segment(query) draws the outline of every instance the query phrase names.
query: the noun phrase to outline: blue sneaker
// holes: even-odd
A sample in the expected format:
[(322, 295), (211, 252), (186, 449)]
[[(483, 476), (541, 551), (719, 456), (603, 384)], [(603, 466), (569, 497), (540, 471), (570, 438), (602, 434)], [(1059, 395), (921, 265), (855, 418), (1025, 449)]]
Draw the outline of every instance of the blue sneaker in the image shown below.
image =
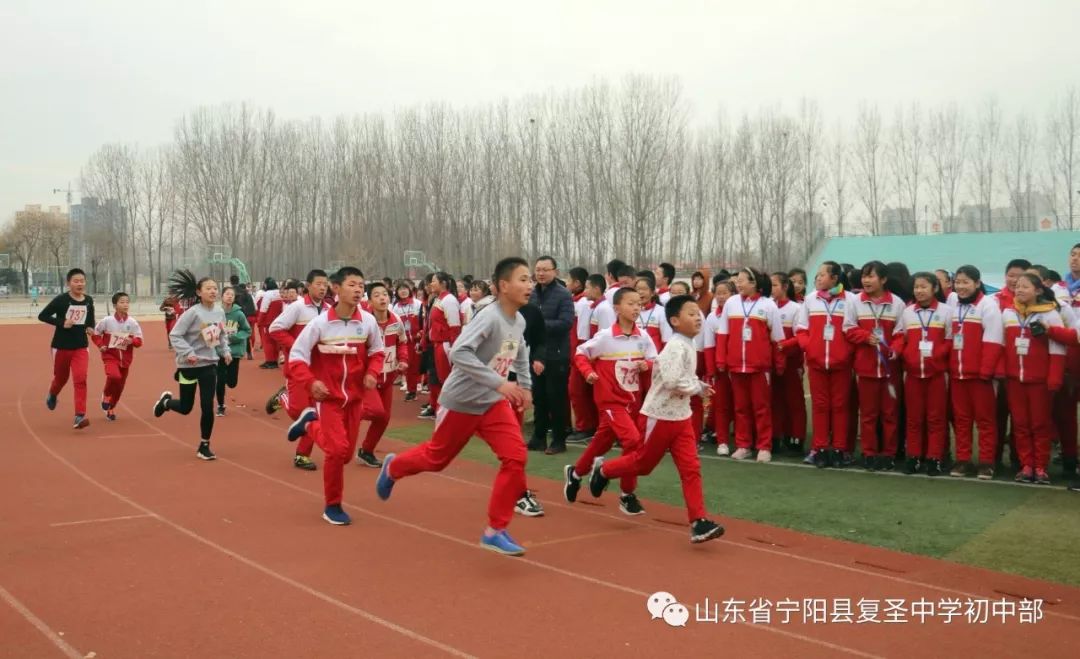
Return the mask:
[(326, 507), (323, 514), (323, 519), (333, 525), (347, 525), (351, 524), (351, 519), (348, 514), (344, 511), (340, 505), (332, 505)]
[(57, 403), (57, 397), (51, 393), (46, 396), (46, 403), (47, 407), (50, 411), (55, 410)]
[(480, 543), (483, 548), (505, 555), (512, 556), (522, 556), (525, 552), (524, 548), (520, 546), (503, 530), (492, 536), (482, 535)]
[(381, 469), (376, 481), (376, 492), (379, 498), (384, 501), (388, 500), (392, 492), (395, 481), (388, 474), (389, 467), (396, 454), (388, 454), (383, 461)]
[(307, 425), (318, 418), (315, 408), (309, 407), (304, 410), (296, 421), (288, 428), (288, 441), (294, 442), (306, 434)]
[(89, 420), (83, 415), (77, 415), (74, 417), (73, 428), (76, 429), (81, 429), (85, 428), (90, 425)]

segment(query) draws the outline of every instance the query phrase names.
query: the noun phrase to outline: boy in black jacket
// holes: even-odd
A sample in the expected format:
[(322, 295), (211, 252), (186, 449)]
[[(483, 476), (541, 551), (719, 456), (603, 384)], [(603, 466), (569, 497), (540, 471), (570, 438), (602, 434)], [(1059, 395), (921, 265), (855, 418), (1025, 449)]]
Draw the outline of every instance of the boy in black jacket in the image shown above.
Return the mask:
[(49, 410), (55, 410), (58, 396), (70, 377), (73, 378), (75, 415), (73, 428), (81, 429), (90, 425), (86, 417), (88, 353), (89, 338), (96, 326), (93, 299), (85, 293), (87, 279), (83, 270), (76, 268), (69, 271), (66, 276), (69, 291), (54, 298), (38, 315), (39, 320), (55, 327), (51, 344), (53, 356), (53, 379), (45, 402)]

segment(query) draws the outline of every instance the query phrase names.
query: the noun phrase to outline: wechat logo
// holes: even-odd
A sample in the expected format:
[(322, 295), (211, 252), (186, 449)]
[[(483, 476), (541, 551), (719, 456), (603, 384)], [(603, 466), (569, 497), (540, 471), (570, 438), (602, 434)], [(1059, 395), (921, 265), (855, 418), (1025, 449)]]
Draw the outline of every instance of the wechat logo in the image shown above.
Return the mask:
[(662, 618), (667, 625), (674, 627), (685, 627), (690, 615), (686, 606), (679, 603), (671, 593), (661, 591), (650, 595), (647, 600), (647, 608), (653, 620)]

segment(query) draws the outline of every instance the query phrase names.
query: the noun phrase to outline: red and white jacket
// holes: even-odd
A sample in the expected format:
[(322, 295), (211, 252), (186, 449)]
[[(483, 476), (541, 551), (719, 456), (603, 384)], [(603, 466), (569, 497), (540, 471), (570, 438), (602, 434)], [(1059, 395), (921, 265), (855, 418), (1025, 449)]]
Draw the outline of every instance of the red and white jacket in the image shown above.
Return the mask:
[(284, 351), (286, 360), (294, 342), (306, 325), (330, 308), (330, 305), (325, 299), (319, 303), (315, 303), (308, 294), (291, 303), (270, 323), (269, 330), (270, 335)]
[[(953, 315), (953, 308), (934, 299), (927, 308), (923, 308), (914, 302), (905, 308), (901, 321), (897, 323), (892, 344), (893, 351), (901, 355), (907, 377), (926, 379), (948, 372), (950, 355), (952, 347)], [(924, 351), (924, 342), (928, 342), (929, 351)]]
[(715, 359), (719, 369), (734, 373), (771, 372), (774, 368), (782, 373), (786, 364), (775, 344), (784, 340), (783, 326), (778, 309), (772, 299), (758, 295), (746, 298), (738, 293), (728, 299), (720, 310), (720, 315), (716, 325)]
[[(1060, 313), (1055, 310), (1031, 313), (1023, 319), (1015, 308), (1005, 309), (1002, 315), (1004, 331), (1004, 369), (1007, 377), (1025, 383), (1045, 383), (1052, 392), (1059, 389), (1064, 379), (1066, 347), (1051, 337), (1061, 334), (1056, 328), (1064, 328)], [(1037, 321), (1045, 326), (1049, 332), (1037, 337), (1032, 335), (1030, 324)], [(1017, 345), (1017, 341), (1027, 341), (1026, 351)]]
[[(887, 290), (879, 300), (873, 300), (864, 292), (857, 296), (853, 312), (845, 318), (844, 332), (848, 339), (854, 346), (854, 369), (857, 376), (867, 378), (883, 378), (897, 370), (882, 361), (896, 358), (890, 347), (897, 328), (903, 328), (905, 304), (903, 300)], [(869, 340), (876, 334), (880, 342), (879, 346), (870, 345)]]
[(265, 291), (259, 302), (257, 316), (257, 325), (262, 328), (268, 330), (273, 321), (283, 312), (284, 306), (284, 302), (281, 297), (281, 291), (277, 289)]
[(694, 346), (698, 350), (699, 376), (703, 375), (711, 381), (715, 377), (717, 370), (726, 371), (726, 363), (719, 363), (716, 357), (716, 348), (719, 337), (718, 337), (720, 317), (723, 309), (719, 308), (715, 311), (709, 313), (703, 320), (701, 332), (695, 337)]
[(413, 344), (417, 343), (420, 333), (420, 324), (421, 302), (410, 296), (404, 300), (398, 299), (391, 305), (391, 312), (399, 318), (403, 325), (408, 341)]
[(667, 321), (665, 307), (654, 302), (652, 302), (641, 309), (637, 322), (638, 328), (652, 339), (658, 352), (662, 350), (664, 345), (672, 337), (672, 331)]
[(320, 380), (331, 392), (325, 401), (343, 406), (351, 402), (360, 403), (363, 397), (365, 376), (370, 375), (378, 379), (382, 372), (384, 358), (382, 334), (374, 316), (358, 308), (350, 318), (339, 318), (334, 306), (306, 325), (294, 342), (286, 371), (286, 375), (310, 393), (312, 383)]
[(429, 337), (432, 344), (444, 344), (444, 348), (448, 353), (450, 347), (460, 334), (462, 329), (460, 306), (456, 297), (448, 292), (444, 292), (432, 305), (429, 324)]
[[(576, 350), (577, 346), (590, 338), (588, 321), (582, 321), (583, 315), (588, 315), (591, 303), (582, 293), (573, 297), (573, 302), (575, 317), (574, 325), (570, 334), (570, 344), (571, 356)], [(584, 330), (584, 336), (581, 335)]]
[[(800, 347), (806, 355), (807, 367), (828, 371), (852, 369), (854, 357), (854, 347), (842, 331), (848, 315), (854, 312), (857, 296), (849, 292), (845, 291), (834, 297), (823, 291), (814, 290), (807, 294), (801, 306), (795, 331)], [(833, 330), (827, 330), (826, 326), (831, 326)]]
[(590, 303), (586, 311), (588, 334), (582, 337), (579, 331), (579, 338), (585, 341), (594, 337), (602, 330), (607, 329), (613, 326), (616, 319), (613, 307), (604, 297), (598, 300)]
[(616, 322), (611, 328), (601, 331), (594, 337), (578, 347), (574, 357), (574, 365), (586, 380), (594, 372), (599, 378), (593, 385), (594, 397), (599, 410), (630, 407), (640, 396), (640, 362), (644, 361), (650, 364), (656, 359), (657, 352), (651, 339), (634, 326), (630, 334), (625, 333)]
[(1001, 313), (997, 301), (989, 296), (979, 293), (971, 304), (963, 304), (958, 300), (954, 310), (953, 326), (953, 344), (949, 361), (951, 377), (960, 380), (981, 379), (988, 380), (995, 376), (1003, 349), (1003, 325)]
[(105, 349), (101, 351), (102, 361), (118, 361), (122, 369), (130, 366), (134, 357), (134, 349), (143, 346), (143, 337), (141, 328), (138, 322), (128, 315), (117, 314), (103, 317), (96, 325), (91, 339), (96, 346)]
[(801, 308), (798, 302), (788, 299), (781, 305), (777, 305), (780, 316), (785, 338), (780, 344), (785, 362), (784, 372), (788, 373), (797, 371), (803, 367), (804, 361), (804, 356), (795, 335), (795, 329)]
[(411, 350), (404, 324), (400, 318), (392, 312), (388, 311), (386, 322), (380, 322), (376, 321), (381, 333), (383, 344), (384, 360), (379, 385), (381, 387), (393, 384), (399, 364), (410, 362)]

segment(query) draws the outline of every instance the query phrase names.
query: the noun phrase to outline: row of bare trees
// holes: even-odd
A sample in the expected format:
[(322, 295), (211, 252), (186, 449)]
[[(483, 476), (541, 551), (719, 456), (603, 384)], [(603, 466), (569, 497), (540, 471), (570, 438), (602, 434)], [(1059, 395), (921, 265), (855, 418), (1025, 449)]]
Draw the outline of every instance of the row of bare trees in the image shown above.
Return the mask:
[(430, 262), (453, 272), (483, 274), (501, 255), (552, 253), (564, 263), (596, 267), (613, 255), (643, 265), (664, 260), (686, 264), (752, 262), (771, 268), (803, 263), (825, 234), (917, 233), (928, 215), (949, 231), (960, 230), (960, 207), (976, 207), (980, 230), (991, 231), (994, 207), (1011, 207), (1017, 230), (1031, 225), (1034, 195), (1048, 199), (1058, 228), (1075, 228), (1079, 198), (1080, 96), (1075, 88), (1058, 97), (1041, 123), (1026, 114), (1006, 119), (996, 100), (986, 100), (971, 112), (954, 105), (925, 109), (916, 104), (897, 109), (888, 122), (876, 106), (861, 105), (850, 131), (839, 124), (828, 130), (816, 103), (804, 99), (792, 114), (774, 107), (730, 121), (722, 117), (695, 128), (682, 88), (676, 79), (631, 76), (616, 86), (601, 81), (585, 88), (460, 111), (438, 104), (383, 114), (283, 122), (271, 111), (242, 106), (197, 110), (177, 121), (173, 143), (149, 150), (107, 144), (92, 156), (82, 172), (82, 195), (117, 201), (106, 219), (117, 246), (108, 266), (126, 283), (145, 273), (153, 283), (212, 244), (228, 245), (256, 277), (294, 275), (337, 262), (357, 263), (375, 275), (402, 273), (402, 251), (423, 250)]
[(17, 213), (14, 221), (0, 233), (0, 253), (8, 255), (8, 267), (19, 272), (23, 291), (28, 291), (31, 285), (31, 272), (37, 269), (53, 268), (56, 273), (48, 284), (58, 284), (64, 273), (59, 271), (69, 262), (69, 224), (66, 218), (60, 215), (40, 210), (28, 210)]

